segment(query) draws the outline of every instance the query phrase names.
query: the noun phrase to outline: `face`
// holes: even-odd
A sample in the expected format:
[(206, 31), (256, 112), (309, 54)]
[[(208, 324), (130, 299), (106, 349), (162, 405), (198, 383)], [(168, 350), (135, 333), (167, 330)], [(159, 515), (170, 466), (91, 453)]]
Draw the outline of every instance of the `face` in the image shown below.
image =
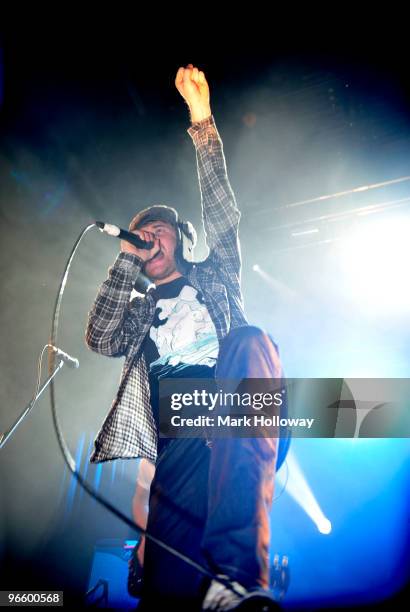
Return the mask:
[(155, 221), (144, 225), (141, 229), (153, 233), (160, 242), (160, 252), (152, 259), (146, 262), (144, 268), (145, 273), (152, 281), (162, 280), (166, 279), (177, 271), (175, 256), (175, 252), (177, 241), (176, 231), (174, 227), (162, 221)]

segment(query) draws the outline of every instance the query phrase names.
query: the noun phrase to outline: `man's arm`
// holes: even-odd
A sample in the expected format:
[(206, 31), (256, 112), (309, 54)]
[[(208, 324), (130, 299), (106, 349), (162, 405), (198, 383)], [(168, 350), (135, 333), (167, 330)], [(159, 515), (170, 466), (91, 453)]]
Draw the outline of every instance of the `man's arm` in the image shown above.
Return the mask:
[(178, 90), (187, 103), (190, 111), (192, 126), (188, 131), (192, 138), (196, 148), (198, 173), (201, 193), (203, 221), (206, 235), (206, 243), (210, 250), (210, 256), (216, 259), (221, 271), (226, 270), (230, 281), (240, 283), (241, 258), (238, 236), (238, 229), (240, 217), (240, 212), (237, 207), (234, 195), (228, 179), (222, 142), (215, 125), (211, 112), (209, 88), (203, 72), (189, 64), (186, 68), (179, 68), (175, 82)]
[(132, 334), (136, 333), (136, 324), (130, 315), (129, 309), (131, 293), (143, 263), (136, 255), (129, 252), (120, 252), (114, 264), (109, 270), (108, 278), (100, 287), (92, 308), (89, 313), (85, 337), (87, 346), (94, 351), (107, 356), (119, 357), (125, 354)]
[(85, 337), (86, 343), (90, 349), (107, 356), (118, 357), (125, 355), (131, 336), (138, 332), (138, 322), (135, 318), (130, 316), (130, 297), (136, 280), (145, 262), (156, 255), (160, 249), (159, 240), (154, 234), (145, 230), (134, 230), (133, 233), (146, 242), (153, 242), (152, 249), (139, 249), (125, 241), (121, 241), (121, 251), (114, 264), (109, 270), (109, 277), (101, 286), (92, 308), (89, 313)]

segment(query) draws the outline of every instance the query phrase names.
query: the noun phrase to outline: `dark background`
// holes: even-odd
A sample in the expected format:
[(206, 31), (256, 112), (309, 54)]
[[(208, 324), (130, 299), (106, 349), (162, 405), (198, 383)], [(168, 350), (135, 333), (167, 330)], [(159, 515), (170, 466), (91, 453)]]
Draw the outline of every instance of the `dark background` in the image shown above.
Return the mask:
[[(26, 14), (24, 30), (18, 21), (1, 35), (0, 152), (1, 275), (2, 279), (1, 430), (7, 430), (34, 392), (36, 358), (49, 335), (52, 309), (60, 276), (71, 247), (83, 227), (97, 219), (125, 226), (139, 208), (158, 202), (174, 205), (200, 229), (200, 212), (194, 152), (187, 132), (188, 112), (173, 83), (177, 68), (190, 62), (204, 70), (210, 84), (212, 109), (223, 139), (231, 182), (242, 213), (241, 232), (245, 302), (251, 321), (267, 328), (278, 340), (289, 376), (404, 376), (408, 370), (408, 328), (404, 319), (372, 318), (370, 313), (356, 311), (339, 293), (333, 258), (333, 241), (350, 230), (357, 207), (400, 201), (400, 212), (408, 206), (409, 186), (406, 182), (362, 194), (292, 208), (288, 204), (410, 175), (410, 86), (406, 37), (388, 23), (377, 30), (352, 22), (335, 36), (332, 23), (315, 33), (308, 27), (302, 36), (295, 36), (289, 21), (275, 20), (266, 32), (251, 21), (239, 31), (204, 10), (203, 18), (183, 16), (173, 36), (164, 36), (153, 19), (142, 19), (89, 27), (67, 24), (63, 14), (53, 22), (32, 23)], [(124, 536), (128, 531), (90, 501), (76, 499), (67, 516), (62, 464), (49, 415), (48, 398), (44, 397), (2, 451), (0, 523), (4, 561), (3, 589), (61, 585), (82, 592), (96, 538)], [(62, 371), (56, 388), (65, 434), (85, 470), (87, 447), (107, 411), (117, 385), (121, 364), (89, 353), (82, 342), (87, 311), (120, 245), (93, 230), (82, 244), (67, 285), (58, 344), (81, 360), (80, 372)], [(312, 226), (312, 219), (346, 212), (341, 222), (322, 223), (320, 239), (309, 237), (295, 244), (290, 232)], [(115, 492), (126, 512), (135, 471), (130, 463)], [(251, 271), (257, 262), (271, 278), (270, 285)], [(101, 487), (114, 495), (107, 475)], [(199, 258), (207, 254), (200, 234)], [(289, 302), (289, 291), (299, 297)], [(186, 30), (194, 40), (184, 40)]]

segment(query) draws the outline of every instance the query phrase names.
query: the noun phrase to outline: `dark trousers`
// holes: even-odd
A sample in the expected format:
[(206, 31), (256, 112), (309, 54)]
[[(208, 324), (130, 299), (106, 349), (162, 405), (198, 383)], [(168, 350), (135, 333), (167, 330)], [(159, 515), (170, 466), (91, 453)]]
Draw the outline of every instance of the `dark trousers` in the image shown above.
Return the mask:
[[(268, 588), (269, 516), (272, 502), (277, 451), (277, 438), (213, 438), (210, 445), (202, 438), (173, 439), (163, 448), (157, 460), (156, 471), (151, 487), (147, 532), (213, 572), (225, 574), (248, 589)], [(148, 610), (161, 603), (173, 603), (181, 609), (197, 610), (211, 581), (195, 569), (147, 539), (145, 547), (143, 593), (139, 609)], [(216, 372), (216, 380), (249, 378), (265, 379), (265, 391), (272, 387), (272, 380), (283, 376), (277, 350), (271, 338), (255, 326), (245, 326), (231, 331), (221, 343)]]

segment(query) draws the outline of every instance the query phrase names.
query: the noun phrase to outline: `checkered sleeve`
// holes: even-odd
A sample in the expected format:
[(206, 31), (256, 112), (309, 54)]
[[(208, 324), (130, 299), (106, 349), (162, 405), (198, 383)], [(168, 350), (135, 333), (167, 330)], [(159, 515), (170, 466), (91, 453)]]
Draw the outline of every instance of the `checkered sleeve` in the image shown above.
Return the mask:
[(202, 206), (202, 216), (206, 237), (206, 241), (211, 257), (215, 258), (220, 266), (226, 270), (231, 281), (240, 282), (241, 258), (238, 231), (240, 215), (232, 189), (228, 179), (222, 141), (216, 127), (213, 116), (192, 125), (188, 130), (196, 148), (197, 164)]
[(141, 270), (142, 260), (134, 254), (121, 252), (118, 256), (114, 264), (109, 270), (108, 278), (100, 287), (92, 308), (89, 313), (85, 337), (86, 344), (92, 350), (107, 356), (118, 357), (125, 355), (131, 337), (138, 333), (139, 326), (134, 317), (130, 316), (130, 296), (137, 277)]

